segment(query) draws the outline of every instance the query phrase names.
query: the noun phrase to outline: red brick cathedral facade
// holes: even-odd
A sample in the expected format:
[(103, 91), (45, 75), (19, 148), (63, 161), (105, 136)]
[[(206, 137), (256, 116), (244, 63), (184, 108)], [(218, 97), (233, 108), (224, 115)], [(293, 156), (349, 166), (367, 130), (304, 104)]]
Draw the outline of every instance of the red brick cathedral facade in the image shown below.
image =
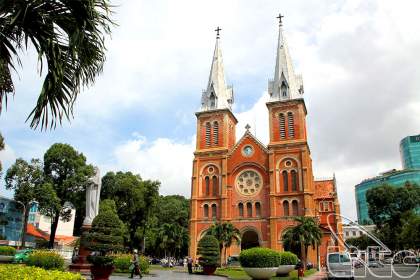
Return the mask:
[[(314, 180), (310, 151), (307, 141), (306, 121), (307, 111), (303, 97), (303, 82), (301, 76), (295, 74), (281, 25), (280, 26), (274, 79), (269, 82), (268, 89), (270, 100), (267, 104), (269, 128), (269, 142), (267, 146), (261, 143), (249, 130), (249, 125), (244, 135), (237, 142), (235, 132), (237, 121), (231, 109), (234, 100), (232, 88), (226, 86), (219, 36), (217, 38), (208, 85), (202, 96), (200, 111), (196, 113), (197, 119), (197, 135), (192, 172), (190, 234), (190, 255), (195, 258), (198, 241), (215, 221), (232, 223), (241, 231), (242, 241), (240, 246), (231, 246), (226, 255), (238, 255), (241, 249), (257, 246), (267, 247), (278, 250), (283, 250), (282, 234), (295, 223), (293, 217), (298, 216), (313, 216), (319, 220), (324, 232), (319, 252), (322, 262), (328, 246), (334, 244), (327, 222), (327, 216), (331, 213), (339, 213), (339, 205), (337, 197), (335, 179), (318, 181)], [(329, 216), (330, 222), (336, 232), (340, 227), (336, 218)], [(315, 249), (308, 253), (313, 263), (317, 263), (317, 254)]]

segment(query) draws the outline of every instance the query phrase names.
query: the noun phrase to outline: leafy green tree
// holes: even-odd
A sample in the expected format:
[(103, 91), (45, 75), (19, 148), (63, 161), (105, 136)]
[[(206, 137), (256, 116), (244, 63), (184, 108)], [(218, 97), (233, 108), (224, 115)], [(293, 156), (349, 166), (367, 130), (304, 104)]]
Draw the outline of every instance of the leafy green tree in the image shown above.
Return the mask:
[(366, 235), (362, 235), (358, 237), (347, 238), (346, 243), (355, 247), (360, 250), (366, 250), (367, 247), (377, 245), (371, 238)]
[[(120, 218), (126, 225), (128, 232), (128, 239), (127, 241), (130, 248), (134, 248), (143, 243), (146, 232), (150, 224), (151, 217), (155, 209), (159, 195), (158, 190), (160, 186), (160, 182), (147, 180), (143, 181), (139, 175), (135, 175), (130, 172), (122, 173), (124, 172), (108, 172), (102, 179), (102, 184), (101, 199), (113, 199), (116, 205), (118, 214)], [(142, 247), (144, 248), (144, 243)]]
[(71, 209), (79, 194), (84, 192), (87, 186), (92, 183), (89, 179), (94, 173), (93, 166), (86, 164), (86, 157), (81, 153), (77, 152), (74, 148), (67, 144), (56, 143), (49, 148), (44, 155), (44, 172), (46, 180), (51, 186), (55, 193), (59, 203), (58, 202), (59, 207), (51, 208), (51, 212), (49, 214), (52, 219), (50, 235), (49, 248), (53, 248), (54, 241), (57, 227), (60, 218), (64, 221), (68, 221), (71, 217)]
[(399, 235), (399, 240), (401, 240), (401, 244), (404, 250), (405, 249), (416, 249), (420, 248), (420, 215), (410, 212), (407, 216), (403, 218), (402, 224), (401, 231)]
[(5, 178), (6, 189), (14, 191), (14, 199), (24, 204), (24, 216), (22, 234), (21, 238), (22, 246), (23, 248), (25, 245), (25, 237), (31, 202), (36, 201), (38, 198), (40, 193), (40, 189), (43, 184), (43, 171), (41, 162), (37, 159), (32, 159), (29, 163), (19, 157), (11, 167), (7, 170)]
[(402, 249), (405, 242), (406, 241), (399, 238), (402, 228), (402, 223), (405, 217), (410, 216), (416, 209), (420, 207), (420, 187), (415, 184), (407, 183), (402, 187), (397, 188), (386, 184), (369, 190), (366, 193), (366, 200), (368, 204), (368, 212), (370, 217), (377, 227), (377, 235), (391, 250)]
[(311, 246), (314, 248), (320, 244), (322, 236), (322, 232), (317, 222), (314, 218), (310, 217), (303, 217), (295, 217), (294, 219), (297, 223), (297, 225), (287, 230), (283, 235), (283, 242), (295, 247), (298, 246), (300, 247), (300, 257), (302, 261), (304, 269), (306, 268), (307, 260), (307, 254), (309, 246)]
[[(241, 240), (241, 236), (240, 232), (232, 223), (226, 222), (221, 223), (217, 222), (211, 226), (205, 235), (212, 235), (218, 240), (219, 244), (219, 252), (222, 258), (221, 263), (227, 263), (227, 255), (226, 253), (228, 248), (235, 242), (239, 244)], [(223, 250), (224, 248), (224, 253)], [(223, 251), (223, 255), (222, 254)]]
[(57, 121), (61, 122), (64, 115), (69, 120), (73, 112), (73, 107), (81, 87), (93, 84), (95, 79), (102, 71), (105, 60), (105, 40), (104, 36), (110, 34), (110, 26), (112, 26), (110, 6), (108, 0), (83, 0), (79, 1), (69, 0), (14, 0), (14, 1), (0, 1), (0, 114), (3, 104), (7, 104), (8, 95), (15, 92), (10, 69), (16, 70), (15, 61), (20, 65), (20, 55), (26, 51), (28, 47), (33, 46), (38, 54), (39, 67), (41, 74), (46, 65), (46, 73), (41, 91), (36, 106), (27, 118), (31, 118), (31, 128), (37, 127), (41, 122), (41, 127), (55, 126)]

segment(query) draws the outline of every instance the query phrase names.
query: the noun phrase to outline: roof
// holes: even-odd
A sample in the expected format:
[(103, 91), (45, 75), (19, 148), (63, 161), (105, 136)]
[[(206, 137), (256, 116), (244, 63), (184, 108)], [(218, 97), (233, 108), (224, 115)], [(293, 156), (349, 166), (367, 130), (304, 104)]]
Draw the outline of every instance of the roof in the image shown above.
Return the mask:
[(242, 143), (246, 138), (248, 138), (254, 141), (264, 152), (268, 153), (268, 150), (266, 146), (262, 143), (248, 130), (246, 130), (244, 134), (240, 139), (235, 145), (231, 151), (230, 151), (229, 155), (232, 155), (235, 151)]
[(355, 188), (359, 187), (364, 185), (364, 183), (372, 181), (385, 180), (391, 177), (396, 176), (412, 173), (419, 173), (420, 175), (420, 169), (413, 169), (395, 170), (396, 169), (388, 171), (387, 171), (377, 176), (365, 179), (355, 186)]
[[(32, 224), (28, 224), (26, 233), (29, 235), (39, 239), (49, 240), (50, 236), (48, 233), (43, 231), (38, 228), (37, 228)], [(55, 242), (61, 245), (69, 245), (73, 243), (77, 238), (78, 237), (61, 235), (56, 235), (55, 238)]]

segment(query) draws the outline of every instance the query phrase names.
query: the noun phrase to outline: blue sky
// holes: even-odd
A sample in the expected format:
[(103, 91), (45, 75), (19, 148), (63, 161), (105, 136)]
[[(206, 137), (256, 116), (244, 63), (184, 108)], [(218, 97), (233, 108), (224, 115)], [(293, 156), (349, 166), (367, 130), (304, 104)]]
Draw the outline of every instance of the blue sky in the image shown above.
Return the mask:
[[(416, 13), (420, 8), (417, 1), (405, 1), (403, 6), (391, 1), (172, 1), (111, 1), (116, 5), (114, 19), (118, 23), (107, 43), (108, 51), (104, 71), (94, 86), (83, 91), (74, 108), (75, 118), (54, 130), (43, 132), (31, 130), (25, 120), (35, 103), (41, 83), (33, 50), (23, 54), (23, 67), (15, 77), (16, 95), (10, 100), (8, 110), (0, 116), (0, 130), (6, 140), (7, 148), (0, 156), (5, 169), (18, 157), (26, 158), (41, 157), (47, 148), (55, 142), (69, 143), (87, 156), (88, 162), (99, 166), (103, 174), (110, 170), (130, 170), (146, 178), (162, 180), (162, 194), (179, 193), (189, 197), (192, 153), (194, 149), (196, 119), (194, 113), (200, 106), (201, 91), (206, 87), (214, 45), (216, 25), (221, 27), (222, 48), (227, 83), (233, 85), (235, 96), (234, 112), (239, 119), (238, 139), (246, 123), (250, 123), (258, 137), (267, 144), (268, 133), (267, 114), (265, 105), (267, 82), (273, 75), (278, 27), (276, 16), (280, 12), (285, 15), (284, 28), (296, 72), (303, 74), (308, 118), (309, 139), (316, 177), (330, 177), (336, 172), (342, 213), (355, 218), (354, 185), (362, 180), (392, 168), (401, 168), (398, 149), (399, 140), (408, 135), (418, 134), (420, 126), (420, 86), (419, 75), (420, 23)], [(11, 196), (2, 185), (0, 193)]]

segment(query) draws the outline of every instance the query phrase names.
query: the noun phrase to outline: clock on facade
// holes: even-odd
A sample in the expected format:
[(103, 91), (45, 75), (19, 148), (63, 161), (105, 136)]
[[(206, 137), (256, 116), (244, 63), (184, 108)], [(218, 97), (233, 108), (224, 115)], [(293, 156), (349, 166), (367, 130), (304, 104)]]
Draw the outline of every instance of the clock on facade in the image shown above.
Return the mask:
[(262, 180), (260, 175), (256, 172), (252, 170), (247, 170), (245, 171), (244, 171), (237, 177), (236, 182), (236, 187), (238, 191), (240, 194), (249, 196), (257, 194), (261, 189), (262, 187)]
[(243, 154), (248, 157), (249, 157), (253, 154), (253, 150), (252, 146), (248, 146), (250, 145), (246, 146), (243, 148)]

